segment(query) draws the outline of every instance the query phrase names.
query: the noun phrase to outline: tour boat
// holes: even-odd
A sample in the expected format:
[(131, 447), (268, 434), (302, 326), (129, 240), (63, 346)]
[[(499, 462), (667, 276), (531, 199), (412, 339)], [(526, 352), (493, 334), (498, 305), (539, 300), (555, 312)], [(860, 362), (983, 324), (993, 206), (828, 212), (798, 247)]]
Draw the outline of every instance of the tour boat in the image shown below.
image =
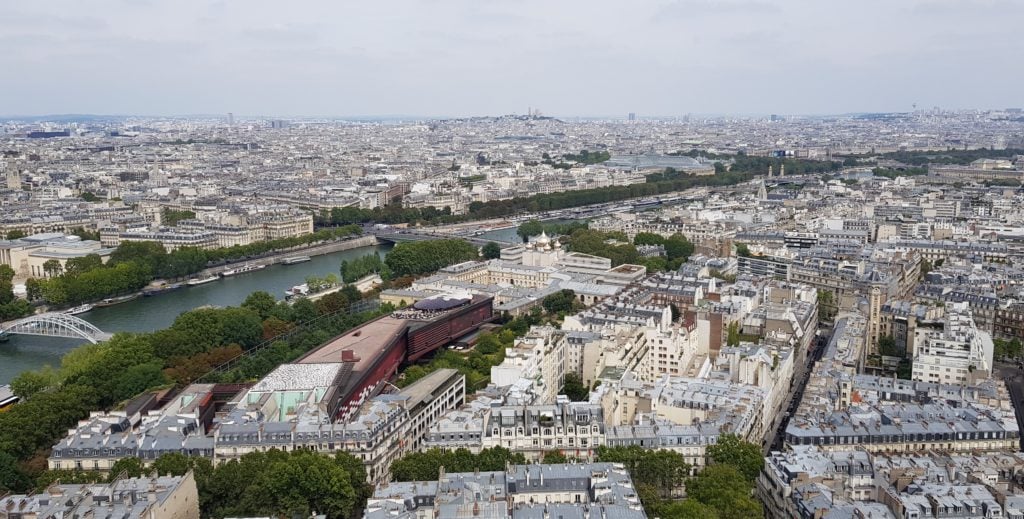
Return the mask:
[(187, 281), (186, 284), (189, 286), (196, 286), (201, 285), (212, 282), (218, 280), (218, 277), (214, 276), (211, 276), (206, 278), (194, 278)]
[(227, 277), (256, 271), (264, 269), (267, 266), (263, 265), (247, 264), (237, 268), (224, 271), (220, 274), (223, 277)]
[(123, 296), (103, 299), (103, 300), (95, 304), (94, 306), (99, 307), (104, 307), (111, 306), (133, 300), (139, 297), (140, 294), (136, 293)]
[(171, 291), (182, 288), (183, 284), (179, 283), (175, 283), (173, 284), (163, 284), (159, 286), (147, 288), (143, 290), (143, 296), (148, 297)]
[(282, 260), (282, 264), (291, 265), (311, 261), (311, 258), (308, 256), (297, 256), (293, 257), (289, 257)]
[(78, 306), (73, 307), (66, 310), (63, 313), (70, 315), (76, 315), (84, 313), (89, 311), (93, 309), (95, 305), (87, 304), (83, 304)]

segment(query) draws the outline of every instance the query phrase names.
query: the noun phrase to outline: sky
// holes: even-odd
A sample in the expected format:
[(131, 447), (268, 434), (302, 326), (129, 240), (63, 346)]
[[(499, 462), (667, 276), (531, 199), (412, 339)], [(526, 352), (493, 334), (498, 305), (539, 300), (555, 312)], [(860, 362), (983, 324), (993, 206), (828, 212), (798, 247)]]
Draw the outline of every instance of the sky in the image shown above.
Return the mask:
[(1019, 107), (1024, 105), (1024, 35), (1024, 0), (295, 0), (62, 0), (28, 1), (0, 0), (0, 115), (81, 114), (164, 115), (215, 114), (299, 116), (419, 115), (440, 116), (523, 114), (531, 107), (553, 116), (595, 116), (715, 114), (824, 114), (905, 111), (936, 106), (946, 109)]

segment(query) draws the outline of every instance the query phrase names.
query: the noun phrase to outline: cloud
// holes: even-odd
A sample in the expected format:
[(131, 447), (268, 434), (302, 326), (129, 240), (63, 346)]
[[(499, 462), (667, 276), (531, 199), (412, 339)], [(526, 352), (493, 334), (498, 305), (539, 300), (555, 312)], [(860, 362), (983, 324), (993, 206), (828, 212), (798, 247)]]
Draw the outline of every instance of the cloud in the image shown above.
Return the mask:
[(180, 0), (173, 2), (126, 0), (51, 0), (47, 2), (0, 2), (0, 71), (0, 113), (104, 112), (109, 113), (363, 114), (386, 113), (467, 115), (492, 114), (534, 106), (556, 116), (637, 112), (649, 114), (722, 113), (792, 113), (903, 110), (911, 98), (945, 107), (1010, 106), (1020, 103), (1009, 86), (983, 87), (939, 77), (948, 69), (970, 78), (980, 72), (997, 75), (1000, 86), (1024, 82), (1024, 70), (1015, 66), (1024, 47), (1013, 23), (989, 23), (1000, 13), (1018, 13), (1024, 3), (1006, 0), (951, 1), (943, 0), (861, 0), (854, 2), (811, 0), (501, 0), (395, 0), (388, 2), (339, 2), (308, 0), (286, 4), (273, 0)]

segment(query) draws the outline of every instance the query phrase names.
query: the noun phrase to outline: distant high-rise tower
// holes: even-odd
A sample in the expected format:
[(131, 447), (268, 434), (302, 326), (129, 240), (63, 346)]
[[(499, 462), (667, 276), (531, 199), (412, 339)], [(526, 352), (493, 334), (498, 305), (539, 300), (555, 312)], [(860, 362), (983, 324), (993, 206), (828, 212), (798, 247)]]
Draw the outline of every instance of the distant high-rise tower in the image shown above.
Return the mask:
[(234, 125), (234, 118), (233, 113), (229, 112), (228, 114), (227, 112), (227, 123), (230, 127)]
[(276, 129), (283, 129), (288, 127), (289, 125), (288, 121), (284, 120), (272, 120), (270, 123), (271, 128)]
[(636, 113), (632, 112), (631, 111), (628, 115), (628, 120), (631, 121), (636, 121), (637, 119)]

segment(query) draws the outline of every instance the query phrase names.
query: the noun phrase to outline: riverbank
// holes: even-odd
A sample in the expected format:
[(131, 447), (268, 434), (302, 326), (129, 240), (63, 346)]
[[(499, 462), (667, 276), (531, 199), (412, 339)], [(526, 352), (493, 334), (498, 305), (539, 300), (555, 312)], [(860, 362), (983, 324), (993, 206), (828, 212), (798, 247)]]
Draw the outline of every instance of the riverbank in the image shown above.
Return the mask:
[[(221, 273), (245, 265), (253, 265), (268, 266), (282, 264), (284, 259), (301, 255), (313, 257), (335, 253), (359, 248), (376, 246), (381, 243), (375, 236), (367, 235), (351, 239), (342, 239), (286, 249), (261, 257), (229, 262), (208, 268), (188, 276), (166, 280), (181, 282), (191, 278), (219, 277)], [(138, 291), (124, 294), (112, 299), (120, 299), (126, 302), (138, 299), (149, 286)], [(62, 307), (50, 307), (46, 305), (42, 305), (36, 308), (35, 314), (49, 312), (62, 311), (77, 305)], [(6, 326), (17, 319), (0, 324), (0, 326)], [(157, 294), (153, 297), (160, 297), (166, 294)]]
[[(140, 297), (131, 302), (93, 310), (77, 315), (105, 332), (149, 332), (169, 327), (177, 316), (183, 312), (205, 305), (221, 307), (237, 306), (252, 292), (260, 290), (268, 292), (277, 299), (282, 299), (287, 288), (303, 283), (308, 276), (323, 278), (328, 274), (338, 275), (341, 261), (350, 261), (368, 254), (378, 253), (384, 257), (393, 245), (389, 243), (366, 246), (367, 243), (377, 243), (373, 237), (369, 240), (325, 243), (311, 256), (311, 261), (289, 265), (280, 262), (259, 271), (224, 278), (199, 286), (191, 286), (150, 297)], [(44, 365), (59, 366), (62, 354), (82, 343), (78, 340), (24, 335), (11, 335), (9, 342), (0, 344), (0, 384), (7, 383), (21, 371), (40, 368)], [(286, 251), (285, 257), (299, 254), (295, 251)]]
[(205, 269), (189, 277), (199, 277), (218, 276), (223, 272), (246, 264), (266, 266), (282, 264), (284, 259), (301, 255), (313, 257), (359, 248), (379, 245), (379, 241), (375, 236), (370, 235), (352, 239), (345, 239), (324, 243), (298, 247), (276, 252), (268, 256), (246, 260), (231, 262)]

